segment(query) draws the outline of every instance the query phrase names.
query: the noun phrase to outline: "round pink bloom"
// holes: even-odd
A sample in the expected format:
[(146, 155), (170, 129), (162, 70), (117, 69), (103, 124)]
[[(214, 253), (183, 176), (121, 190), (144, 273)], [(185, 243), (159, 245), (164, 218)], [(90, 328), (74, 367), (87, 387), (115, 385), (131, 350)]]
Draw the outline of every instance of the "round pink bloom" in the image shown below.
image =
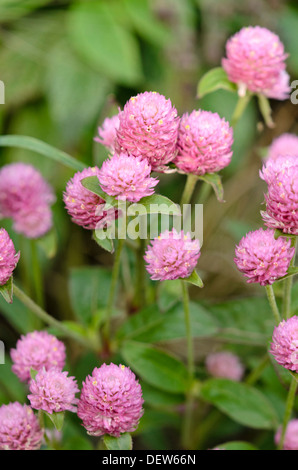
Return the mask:
[(114, 196), (119, 200), (126, 200), (130, 202), (139, 202), (143, 197), (152, 195), (154, 192), (154, 188), (158, 183), (158, 179), (150, 177), (151, 168), (147, 161), (137, 157), (130, 156), (124, 153), (120, 154), (115, 154), (111, 158), (104, 161), (98, 176), (100, 185), (103, 191), (110, 196)]
[(41, 446), (43, 438), (43, 432), (40, 427), (37, 417), (34, 415), (33, 410), (28, 406), (15, 402), (7, 405), (2, 405), (0, 408), (0, 450), (38, 450)]
[(82, 179), (92, 176), (99, 176), (100, 172), (99, 168), (96, 167), (92, 168), (87, 168), (82, 171), (75, 174), (71, 180), (67, 183), (66, 190), (63, 197), (67, 211), (72, 218), (72, 221), (78, 225), (90, 230), (103, 228), (113, 218), (117, 218), (117, 213), (112, 209), (105, 210), (106, 204), (102, 198), (86, 189), (81, 183)]
[(14, 223), (13, 227), (16, 232), (23, 234), (29, 238), (37, 238), (42, 236), (49, 231), (52, 226), (52, 214), (50, 207), (55, 201), (55, 197), (52, 189), (39, 172), (31, 165), (20, 163), (5, 165), (0, 171), (0, 218), (11, 218)]
[(242, 272), (247, 279), (247, 283), (258, 283), (262, 286), (272, 284), (278, 279), (284, 276), (289, 268), (290, 262), (294, 255), (295, 248), (291, 246), (291, 241), (283, 237), (274, 238), (274, 230), (269, 229), (265, 230), (261, 228), (257, 231), (249, 232), (246, 236), (242, 238), (239, 244), (236, 248), (236, 256), (234, 260), (240, 272)]
[(227, 166), (230, 162), (232, 157), (233, 131), (229, 124), (216, 113), (199, 110), (195, 110), (190, 114), (187, 113), (182, 116), (180, 123), (177, 142), (178, 154), (174, 161), (176, 165), (182, 172), (200, 175), (217, 172)]
[(0, 230), (0, 286), (5, 285), (11, 277), (20, 257), (20, 253), (16, 253), (15, 247), (6, 230), (2, 228)]
[(253, 26), (243, 28), (228, 40), (226, 46), (226, 52), (227, 58), (222, 59), (222, 65), (226, 72), (230, 81), (237, 83), (240, 89), (247, 89), (254, 93), (259, 93), (265, 95), (266, 97), (281, 100), (287, 99), (291, 90), (289, 83), (289, 76), (285, 70), (286, 66), (285, 61), (287, 55), (284, 50), (284, 47), (277, 35), (265, 28), (258, 26)]
[(53, 368), (58, 370), (62, 370), (65, 364), (66, 355), (65, 350), (65, 345), (54, 336), (44, 331), (35, 331), (23, 336), (17, 341), (16, 348), (10, 351), (11, 358), (13, 362), (12, 370), (19, 378), (23, 382), (28, 382), (31, 378), (30, 373), (30, 369), (37, 371), (44, 369), (49, 370)]
[(219, 352), (217, 353), (213, 353), (208, 355), (206, 359), (206, 367), (209, 374), (215, 377), (224, 378), (236, 381), (241, 381), (244, 374), (244, 368), (242, 364), (237, 356), (230, 352)]
[(200, 244), (198, 240), (191, 240), (189, 232), (185, 235), (183, 231), (178, 233), (174, 228), (172, 231), (166, 231), (152, 241), (150, 245), (147, 248), (144, 258), (147, 263), (146, 269), (151, 275), (151, 280), (171, 280), (190, 277), (195, 268), (200, 255)]
[(298, 136), (289, 133), (285, 133), (274, 139), (269, 149), (267, 158), (272, 160), (276, 160), (279, 156), (286, 157), (292, 155), (298, 157)]
[(268, 191), (265, 196), (266, 204), (266, 212), (260, 212), (267, 227), (274, 229), (280, 229), (285, 233), (298, 235), (298, 158), (295, 156), (280, 156), (274, 160), (270, 159), (263, 168), (260, 174), (261, 178), (268, 184)]
[(117, 131), (117, 136), (115, 144), (116, 153), (124, 152), (138, 158), (147, 159), (153, 170), (158, 171), (162, 171), (166, 169), (165, 165), (173, 160), (176, 155), (176, 145), (178, 133), (179, 118), (176, 109), (172, 106), (171, 101), (158, 93), (154, 92), (145, 92), (131, 98), (125, 105), (123, 110), (119, 114), (120, 125)]
[(276, 361), (285, 368), (293, 371), (298, 373), (298, 316), (293, 316), (287, 320), (283, 320), (274, 330), (272, 338), (270, 353), (274, 356)]
[(45, 411), (50, 414), (54, 412), (58, 412), (67, 411), (76, 412), (76, 406), (78, 400), (75, 396), (79, 391), (75, 377), (68, 377), (68, 373), (53, 369), (47, 371), (43, 369), (36, 374), (35, 378), (30, 381), (29, 387), (31, 394), (27, 395), (32, 407), (32, 408)]
[[(283, 448), (283, 450), (298, 450), (298, 419), (293, 419), (289, 421), (286, 431)], [(275, 444), (278, 445), (281, 437), (281, 432), (282, 432), (281, 428), (279, 428), (275, 435)]]
[(94, 140), (99, 143), (100, 143), (106, 147), (111, 151), (114, 152), (115, 148), (115, 142), (117, 129), (119, 128), (119, 123), (120, 123), (118, 115), (116, 115), (110, 118), (106, 118), (103, 122), (102, 126), (98, 128), (99, 137), (95, 137)]
[(83, 384), (80, 400), (78, 406), (78, 415), (87, 431), (89, 435), (100, 436), (106, 434), (119, 437), (121, 433), (132, 432), (136, 429), (143, 414), (143, 400), (141, 387), (132, 371), (127, 367), (111, 363), (108, 365), (104, 364), (99, 368), (94, 369), (91, 376), (88, 376)]

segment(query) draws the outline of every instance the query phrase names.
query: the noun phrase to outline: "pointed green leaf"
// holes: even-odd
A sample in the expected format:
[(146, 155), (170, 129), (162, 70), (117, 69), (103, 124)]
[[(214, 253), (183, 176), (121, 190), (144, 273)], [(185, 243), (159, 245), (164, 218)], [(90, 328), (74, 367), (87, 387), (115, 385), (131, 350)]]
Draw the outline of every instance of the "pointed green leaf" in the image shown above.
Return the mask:
[(38, 372), (38, 371), (32, 368), (30, 368), (30, 375), (31, 379), (32, 379), (34, 380)]
[(198, 84), (197, 91), (197, 98), (201, 98), (206, 95), (219, 89), (222, 89), (234, 92), (237, 92), (237, 84), (230, 82), (224, 69), (220, 67), (217, 67), (207, 72), (200, 80)]
[(223, 198), (224, 195), (223, 188), (220, 175), (216, 173), (208, 174), (207, 172), (205, 175), (197, 177), (206, 183), (211, 185), (219, 202), (225, 202)]
[(1, 286), (0, 287), (0, 294), (2, 295), (6, 302), (12, 304), (13, 300), (13, 278), (12, 275), (5, 285)]
[(242, 441), (230, 441), (232, 442), (227, 442), (216, 446), (216, 449), (227, 450), (242, 450), (249, 451), (258, 450), (255, 446), (248, 442)]
[(104, 444), (107, 450), (132, 450), (132, 439), (130, 434), (128, 433), (124, 433), (117, 438), (107, 434), (106, 433), (103, 437)]
[(92, 237), (95, 242), (102, 248), (106, 251), (113, 253), (114, 251), (114, 245), (113, 240), (109, 237), (108, 233), (108, 229), (102, 229), (100, 230), (95, 230)]
[(52, 414), (45, 412), (46, 414), (50, 419), (54, 425), (57, 431), (61, 431), (64, 423), (65, 412), (63, 411), (61, 412), (53, 412)]
[(91, 176), (83, 179), (81, 180), (81, 184), (87, 189), (93, 193), (97, 195), (106, 202), (107, 205), (114, 207), (115, 207), (122, 203), (115, 198), (106, 194), (100, 187), (98, 178), (95, 174), (95, 176)]
[(190, 283), (199, 287), (202, 288), (204, 287), (203, 281), (202, 280), (196, 271), (194, 270), (190, 276), (188, 278), (184, 278), (183, 281)]

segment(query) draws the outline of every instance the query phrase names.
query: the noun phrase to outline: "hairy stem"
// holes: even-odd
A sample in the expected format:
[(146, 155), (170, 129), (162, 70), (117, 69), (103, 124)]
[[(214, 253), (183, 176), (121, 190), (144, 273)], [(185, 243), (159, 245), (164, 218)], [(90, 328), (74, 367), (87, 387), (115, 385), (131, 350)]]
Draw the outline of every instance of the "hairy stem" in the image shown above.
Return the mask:
[(230, 122), (232, 127), (235, 127), (238, 122), (242, 116), (251, 98), (251, 94), (247, 93), (243, 96), (239, 96), (238, 99), (237, 103), (235, 108)]

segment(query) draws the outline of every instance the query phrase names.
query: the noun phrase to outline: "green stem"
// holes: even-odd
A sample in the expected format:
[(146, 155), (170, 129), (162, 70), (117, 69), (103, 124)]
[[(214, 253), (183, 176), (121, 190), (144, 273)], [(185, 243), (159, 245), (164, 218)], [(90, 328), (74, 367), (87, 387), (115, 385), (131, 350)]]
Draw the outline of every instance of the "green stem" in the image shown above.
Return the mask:
[(230, 122), (232, 127), (235, 127), (238, 122), (242, 116), (251, 98), (251, 96), (248, 92), (243, 96), (239, 96), (238, 99), (237, 103), (235, 108)]
[(30, 240), (31, 250), (31, 256), (32, 266), (33, 278), (34, 298), (38, 305), (40, 305), (43, 309), (45, 304), (44, 298), (43, 283), (42, 274), (40, 266), (40, 261), (38, 253), (38, 249), (37, 245), (36, 240)]
[(188, 174), (186, 182), (182, 196), (180, 204), (181, 208), (184, 204), (189, 204), (191, 200), (196, 184), (198, 180), (197, 176), (192, 174)]
[(245, 382), (247, 385), (251, 385), (255, 384), (263, 372), (264, 370), (268, 365), (270, 361), (268, 355), (266, 354), (262, 359), (258, 366), (248, 375), (245, 381)]
[(281, 318), (278, 307), (276, 301), (274, 291), (272, 285), (268, 285), (265, 287), (269, 303), (277, 325), (281, 322)]
[(287, 399), (286, 406), (283, 423), (282, 427), (281, 436), (278, 446), (278, 450), (282, 450), (283, 449), (286, 431), (292, 412), (294, 405), (297, 388), (298, 384), (296, 379), (292, 377), (292, 379)]
[(69, 329), (66, 325), (61, 322), (57, 320), (46, 312), (39, 306), (19, 288), (14, 284), (13, 289), (14, 295), (33, 313), (41, 320), (48, 325), (53, 327), (67, 337), (71, 338), (85, 347), (89, 349), (98, 350), (97, 345), (91, 341), (84, 338), (80, 335)]
[(192, 392), (192, 388), (194, 376), (194, 354), (193, 341), (191, 331), (190, 309), (189, 304), (189, 296), (187, 283), (181, 279), (182, 291), (183, 295), (184, 315), (186, 332), (187, 344), (187, 363), (189, 383), (189, 387), (186, 399), (186, 405), (185, 416), (183, 425), (182, 430), (182, 444), (185, 449), (191, 448), (190, 443), (192, 439), (191, 429), (192, 431), (192, 418), (194, 401), (194, 397)]
[[(291, 314), (291, 296), (293, 281), (293, 276), (290, 276), (290, 277), (286, 279), (283, 281), (284, 285), (283, 300), (283, 317), (286, 319), (290, 318)], [(291, 261), (290, 266), (291, 267), (294, 265), (295, 261), (296, 252), (297, 246), (297, 239), (298, 237), (295, 237), (294, 244), (295, 249), (295, 253)]]
[(136, 282), (135, 303), (137, 308), (143, 308), (146, 304), (146, 286), (145, 265), (144, 254), (145, 252), (147, 241), (146, 239), (140, 238), (139, 243), (140, 241), (139, 247), (136, 253), (137, 262), (136, 265)]

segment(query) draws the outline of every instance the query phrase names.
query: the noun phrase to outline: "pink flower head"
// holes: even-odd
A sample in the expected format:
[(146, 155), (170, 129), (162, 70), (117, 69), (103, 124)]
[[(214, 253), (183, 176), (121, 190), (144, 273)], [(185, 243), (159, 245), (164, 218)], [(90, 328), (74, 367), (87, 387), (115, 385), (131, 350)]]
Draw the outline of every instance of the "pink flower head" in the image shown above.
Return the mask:
[(58, 412), (67, 411), (76, 412), (76, 406), (78, 399), (74, 397), (79, 391), (75, 377), (68, 377), (68, 373), (53, 369), (47, 371), (43, 369), (36, 374), (35, 378), (30, 381), (29, 387), (31, 394), (27, 395), (32, 407), (32, 408), (45, 411), (50, 414), (54, 412)]
[(35, 331), (23, 336), (17, 341), (16, 348), (10, 351), (11, 358), (13, 362), (12, 370), (19, 378), (23, 382), (27, 382), (31, 379), (30, 372), (31, 369), (38, 371), (44, 368), (47, 370), (53, 369), (62, 370), (65, 364), (66, 353), (65, 352), (65, 345), (54, 336), (44, 331)]
[(43, 432), (40, 427), (37, 417), (34, 415), (33, 410), (28, 406), (15, 402), (7, 405), (2, 405), (0, 408), (0, 450), (37, 450), (41, 447), (43, 436)]
[(5, 229), (1, 228), (0, 231), (0, 286), (5, 285), (11, 277), (20, 257), (20, 253), (16, 253), (14, 245), (7, 232)]
[(151, 168), (147, 161), (137, 157), (130, 156), (124, 153), (118, 154), (114, 154), (111, 159), (105, 160), (99, 172), (99, 182), (102, 189), (107, 195), (114, 196), (120, 200), (126, 200), (130, 202), (139, 202), (143, 197), (152, 195), (154, 192), (154, 188), (158, 183), (158, 179), (150, 177)]
[(276, 160), (279, 156), (286, 157), (292, 155), (298, 157), (298, 136), (289, 133), (285, 133), (274, 139), (269, 149), (267, 158), (271, 160)]
[(270, 353), (274, 356), (276, 361), (285, 368), (293, 371), (298, 373), (298, 316), (293, 316), (287, 320), (283, 320), (274, 330), (272, 338)]
[(119, 119), (118, 115), (116, 115), (110, 118), (106, 118), (103, 122), (102, 126), (98, 128), (98, 131), (99, 137), (95, 137), (94, 140), (99, 143), (100, 143), (106, 147), (111, 151), (114, 152), (115, 146), (116, 133), (119, 126)]
[(123, 111), (119, 113), (120, 124), (117, 132), (117, 136), (115, 146), (117, 153), (125, 152), (135, 157), (139, 157), (143, 159), (147, 159), (153, 171), (162, 171), (167, 168), (165, 165), (173, 160), (176, 155), (176, 145), (178, 133), (179, 118), (176, 109), (172, 106), (171, 101), (158, 93), (154, 92), (143, 92), (132, 98), (125, 104)]
[[(289, 422), (286, 429), (285, 437), (284, 441), (283, 450), (298, 450), (298, 419), (293, 419), (289, 421)], [(282, 429), (280, 428), (279, 428), (275, 435), (275, 444), (278, 445), (280, 441), (281, 437), (281, 433)]]
[(183, 231), (178, 233), (174, 228), (172, 231), (166, 231), (152, 241), (150, 245), (147, 248), (144, 258), (147, 264), (146, 268), (150, 275), (152, 280), (171, 280), (190, 277), (195, 268), (200, 255), (200, 245), (198, 240), (191, 240), (189, 232), (185, 235)]
[(224, 378), (236, 381), (241, 381), (244, 374), (244, 368), (242, 364), (237, 356), (230, 352), (219, 352), (217, 353), (213, 353), (208, 355), (206, 359), (206, 367), (209, 374), (215, 377)]
[(87, 168), (82, 171), (75, 174), (71, 180), (67, 183), (66, 190), (63, 197), (67, 212), (72, 217), (72, 221), (78, 225), (90, 230), (99, 229), (107, 225), (110, 220), (117, 217), (117, 213), (112, 208), (106, 209), (106, 203), (102, 198), (86, 189), (81, 183), (82, 179), (92, 176), (99, 176), (100, 172), (99, 168), (95, 167), (93, 168)]
[(180, 123), (177, 142), (178, 154), (174, 161), (176, 165), (182, 172), (200, 175), (217, 172), (224, 168), (230, 163), (232, 155), (231, 147), (233, 143), (233, 131), (229, 124), (216, 113), (199, 110), (193, 110), (190, 115), (187, 113), (182, 116)]
[(0, 218), (11, 218), (14, 223), (14, 230), (18, 233), (22, 234), (29, 238), (37, 238), (42, 236), (49, 231), (52, 226), (52, 213), (49, 206), (55, 202), (55, 197), (52, 189), (37, 170), (31, 165), (20, 163), (5, 165), (0, 171)]
[(284, 47), (277, 35), (265, 28), (258, 26), (253, 26), (243, 28), (228, 40), (226, 46), (226, 52), (227, 58), (222, 59), (222, 65), (226, 72), (230, 81), (237, 83), (240, 89), (247, 89), (254, 93), (259, 93), (265, 95), (266, 97), (281, 100), (287, 99), (291, 90), (289, 83), (289, 76), (285, 70), (286, 66), (285, 61), (287, 55), (284, 50)]
[(298, 158), (295, 156), (280, 156), (274, 160), (270, 159), (263, 168), (260, 174), (261, 178), (268, 184), (268, 191), (265, 196), (266, 204), (266, 212), (261, 212), (264, 221), (267, 226), (273, 229), (280, 229), (285, 233), (298, 235)]
[(83, 424), (89, 435), (100, 436), (106, 434), (119, 437), (121, 433), (132, 432), (137, 428), (139, 421), (143, 414), (143, 400), (141, 387), (132, 371), (127, 367), (111, 363), (108, 365), (104, 364), (99, 368), (94, 369), (91, 376), (88, 376), (83, 384), (80, 400), (78, 406), (78, 415), (83, 422)]
[(274, 230), (269, 229), (265, 230), (261, 228), (257, 231), (249, 232), (246, 236), (242, 238), (239, 244), (236, 248), (236, 256), (234, 260), (239, 271), (243, 273), (246, 278), (248, 283), (258, 283), (262, 286), (272, 284), (278, 279), (284, 276), (289, 268), (290, 262), (294, 255), (295, 248), (291, 247), (291, 241), (284, 238), (285, 237), (274, 238)]

